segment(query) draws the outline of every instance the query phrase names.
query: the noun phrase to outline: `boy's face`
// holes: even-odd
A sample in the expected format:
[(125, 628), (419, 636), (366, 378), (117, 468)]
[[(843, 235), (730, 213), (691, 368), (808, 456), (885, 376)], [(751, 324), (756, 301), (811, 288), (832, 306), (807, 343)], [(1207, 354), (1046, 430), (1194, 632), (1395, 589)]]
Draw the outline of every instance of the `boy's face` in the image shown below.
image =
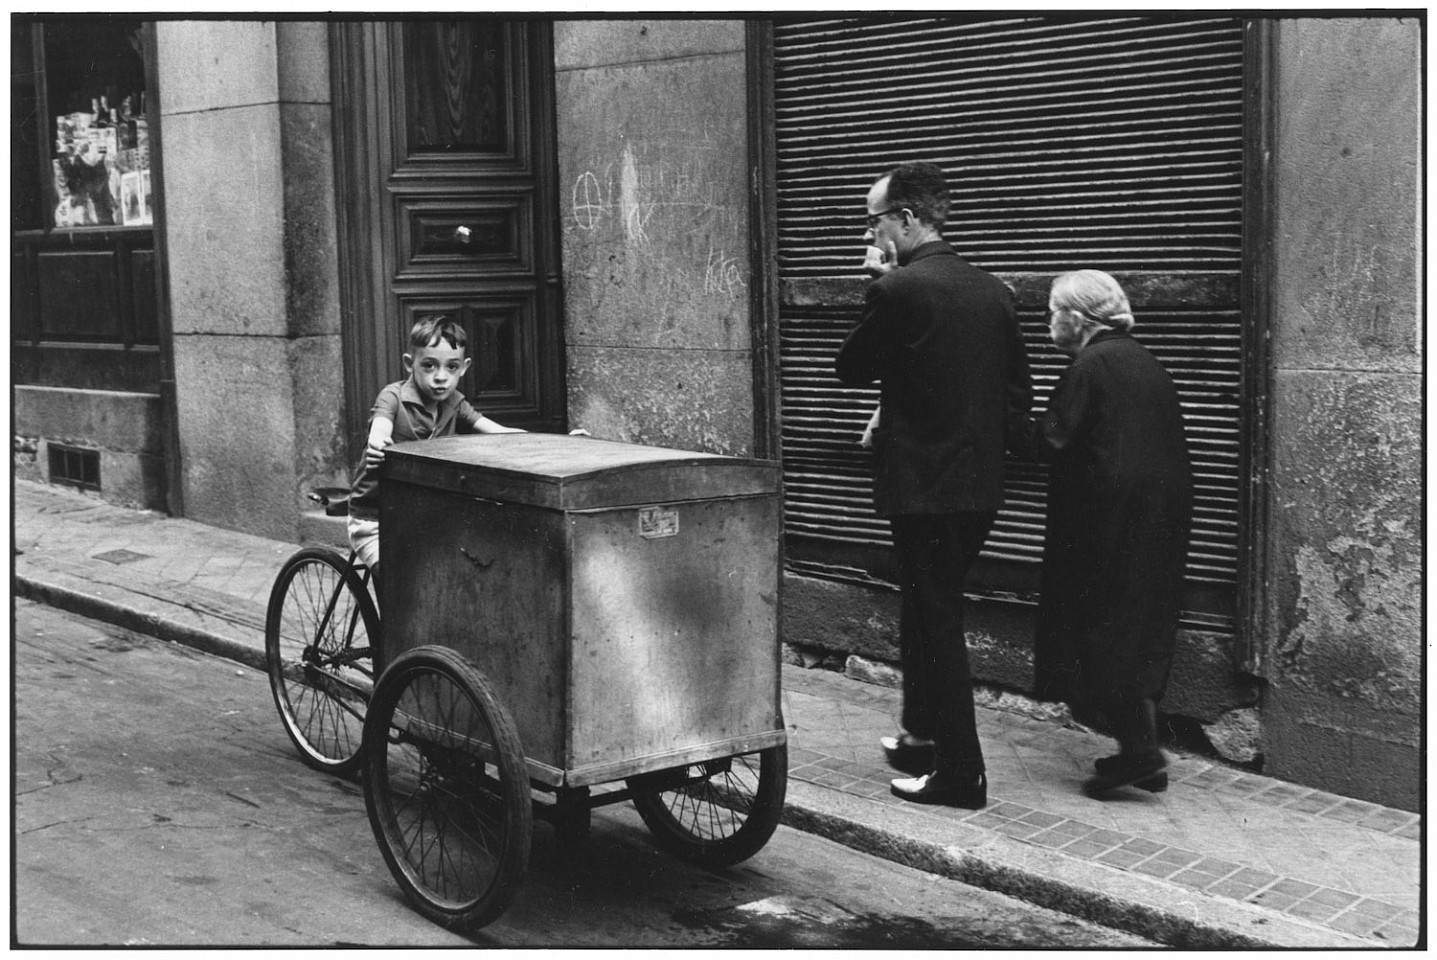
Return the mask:
[(454, 347), (442, 338), (438, 338), (433, 345), (416, 349), (414, 353), (403, 355), (405, 366), (425, 399), (436, 403), (440, 402), (457, 388), (460, 379), (470, 366), (470, 359), (466, 357), (464, 349)]

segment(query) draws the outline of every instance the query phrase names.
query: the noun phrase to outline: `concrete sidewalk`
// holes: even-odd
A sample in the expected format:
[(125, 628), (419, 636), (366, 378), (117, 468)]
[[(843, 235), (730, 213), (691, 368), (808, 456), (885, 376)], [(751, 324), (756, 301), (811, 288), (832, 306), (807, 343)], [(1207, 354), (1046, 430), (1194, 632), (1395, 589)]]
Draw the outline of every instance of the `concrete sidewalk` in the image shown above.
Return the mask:
[[(1185, 948), (1382, 948), (1426, 944), (1421, 816), (1242, 772), (1198, 757), (1171, 756), (1169, 791), (1156, 795), (1134, 790), (1106, 803), (1087, 798), (1078, 790), (1094, 758), (1111, 752), (1111, 741), (1092, 732), (980, 707), (980, 732), (987, 754), (990, 804), (982, 811), (914, 806), (892, 798), (878, 737), (893, 732), (900, 693), (827, 671), (784, 667), (784, 713), (791, 732), (787, 824), (886, 858)], [(14, 593), (263, 668), (263, 614), (273, 577), (295, 545), (110, 505), (73, 491), (17, 480), (14, 486)], [(277, 717), (274, 736), (285, 740)]]

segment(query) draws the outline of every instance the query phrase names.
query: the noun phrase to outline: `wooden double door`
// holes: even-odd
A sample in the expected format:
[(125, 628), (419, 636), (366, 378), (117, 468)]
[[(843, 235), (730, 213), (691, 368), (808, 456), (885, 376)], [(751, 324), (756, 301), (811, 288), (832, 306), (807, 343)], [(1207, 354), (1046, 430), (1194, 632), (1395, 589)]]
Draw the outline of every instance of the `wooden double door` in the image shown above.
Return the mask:
[(503, 423), (533, 430), (561, 430), (565, 422), (553, 95), (552, 32), (547, 22), (476, 20), (337, 23), (331, 29), (335, 107), (340, 272), (343, 304), (348, 432), (351, 452), (360, 449), (371, 402), (382, 385), (402, 377), (408, 332), (415, 319), (437, 314), (452, 315), (466, 327), (473, 364), (460, 387), (476, 408)]

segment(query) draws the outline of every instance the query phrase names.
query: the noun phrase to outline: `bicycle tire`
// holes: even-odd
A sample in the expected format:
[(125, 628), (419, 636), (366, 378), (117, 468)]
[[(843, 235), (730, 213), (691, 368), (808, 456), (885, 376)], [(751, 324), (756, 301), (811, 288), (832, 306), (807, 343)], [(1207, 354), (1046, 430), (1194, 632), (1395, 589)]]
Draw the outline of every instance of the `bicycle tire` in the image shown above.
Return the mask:
[(781, 745), (754, 752), (629, 778), (634, 805), (660, 848), (689, 862), (708, 867), (728, 867), (752, 856), (768, 842), (781, 820), (786, 792), (787, 748)]
[(479, 670), (451, 648), (430, 645), (414, 648), (398, 656), (379, 679), (365, 725), (364, 791), (370, 824), (391, 873), (418, 912), (444, 927), (472, 929), (494, 921), (511, 903), (527, 869), (532, 839), (532, 800), (527, 770), (515, 724)]
[(272, 694), (286, 733), (307, 765), (342, 776), (360, 767), (367, 697), (373, 688), (374, 666), (373, 655), (381, 641), (379, 615), (361, 578), (343, 557), (326, 547), (306, 547), (286, 560), (271, 590), (265, 625), (266, 662)]

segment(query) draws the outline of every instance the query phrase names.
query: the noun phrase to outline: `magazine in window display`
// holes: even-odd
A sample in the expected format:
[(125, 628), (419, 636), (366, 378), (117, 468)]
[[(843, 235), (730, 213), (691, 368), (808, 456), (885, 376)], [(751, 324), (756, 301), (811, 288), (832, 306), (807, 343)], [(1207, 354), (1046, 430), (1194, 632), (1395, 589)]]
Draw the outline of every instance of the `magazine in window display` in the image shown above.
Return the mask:
[(121, 174), (121, 205), (123, 224), (127, 226), (139, 225), (148, 222), (142, 178), (140, 171), (132, 171)]
[(52, 162), (57, 205), (55, 212), (56, 226), (110, 225), (115, 223), (115, 210), (118, 203), (119, 173), (112, 165), (87, 148), (85, 152), (77, 156), (58, 158)]
[(153, 221), (153, 212), (151, 186), (151, 175), (149, 167), (145, 167), (140, 171), (141, 183), (141, 195), (144, 223), (150, 225)]
[(118, 129), (113, 126), (91, 126), (87, 129), (87, 136), (97, 153), (104, 157), (111, 158), (116, 157), (119, 151)]

